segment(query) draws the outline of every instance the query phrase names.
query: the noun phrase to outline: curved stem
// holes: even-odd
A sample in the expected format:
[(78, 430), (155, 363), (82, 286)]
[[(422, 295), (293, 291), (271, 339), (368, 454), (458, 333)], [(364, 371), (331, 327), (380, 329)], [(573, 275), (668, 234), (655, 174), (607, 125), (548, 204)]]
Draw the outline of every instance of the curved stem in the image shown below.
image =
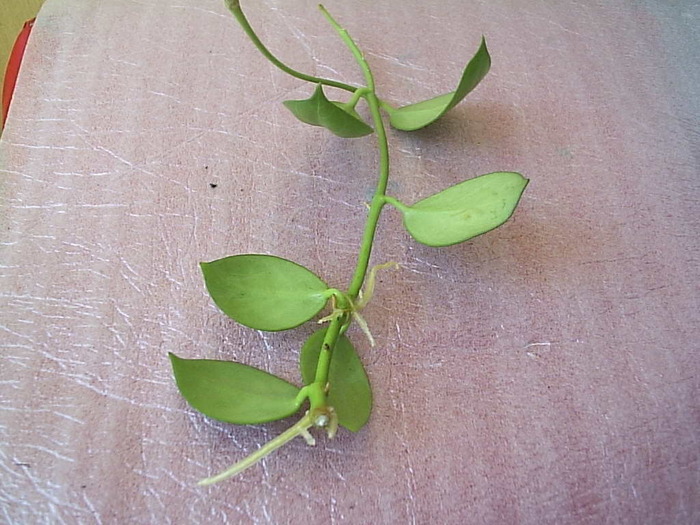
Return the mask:
[(353, 301), (357, 298), (367, 273), (373, 243), (380, 214), (385, 203), (385, 194), (388, 182), (389, 170), (389, 159), (388, 144), (386, 132), (379, 109), (381, 103), (376, 95), (373, 75), (365, 58), (361, 51), (345, 29), (340, 26), (323, 6), (319, 4), (319, 8), (351, 51), (363, 72), (369, 90), (365, 95), (375, 127), (380, 155), (380, 172), (376, 190), (372, 200), (362, 240), (356, 268), (348, 290), (348, 295)]
[(405, 211), (410, 207), (393, 197), (386, 195), (385, 194), (384, 199), (385, 203), (389, 204), (401, 211)]
[[(345, 312), (333, 317), (322, 342), (313, 383), (307, 385), (299, 391), (296, 401), (299, 406), (308, 398), (311, 406), (308, 412), (293, 426), (239, 462), (217, 475), (200, 481), (199, 485), (209, 485), (238, 474), (298, 436), (304, 437), (310, 445), (314, 441), (307, 430), (313, 426), (326, 428), (330, 439), (334, 436), (338, 425), (338, 418), (333, 408), (327, 406), (328, 380), (333, 351), (338, 339), (347, 329), (353, 317), (360, 317), (354, 307), (367, 273), (373, 243), (380, 214), (384, 205), (391, 199), (385, 195), (389, 176), (389, 157), (387, 137), (380, 111), (383, 102), (377, 98), (373, 76), (363, 54), (349, 35), (331, 16), (322, 5), (318, 6), (353, 54), (363, 72), (368, 86), (358, 88), (339, 82), (315, 77), (298, 72), (279, 61), (261, 42), (248, 22), (240, 7), (240, 0), (226, 0), (226, 4), (246, 33), (263, 55), (276, 66), (287, 73), (302, 80), (339, 88), (353, 93), (352, 99), (345, 106), (354, 108), (360, 98), (366, 98), (377, 134), (380, 157), (379, 177), (366, 222), (357, 263), (347, 295), (335, 289), (326, 290), (326, 298), (334, 297), (340, 310)], [(357, 303), (364, 306), (371, 296), (374, 283), (374, 271), (369, 279), (366, 299)], [(365, 332), (370, 333), (365, 324)]]
[(342, 82), (313, 76), (297, 71), (288, 66), (275, 57), (265, 46), (258, 37), (248, 21), (240, 6), (239, 0), (226, 0), (226, 5), (237, 20), (246, 34), (251, 40), (257, 48), (270, 62), (283, 71), (296, 78), (317, 84), (321, 84), (337, 88), (354, 93), (357, 88)]
[[(346, 106), (354, 108), (361, 97), (367, 100), (377, 133), (380, 156), (379, 180), (370, 208), (362, 239), (356, 267), (346, 296), (351, 302), (356, 300), (366, 276), (379, 217), (386, 201), (385, 196), (389, 172), (389, 153), (386, 133), (379, 109), (384, 103), (377, 98), (373, 75), (363, 54), (344, 28), (339, 25), (321, 4), (319, 8), (353, 54), (364, 75), (367, 85), (359, 88), (337, 81), (311, 76), (292, 69), (274, 56), (260, 40), (248, 21), (240, 5), (240, 0), (226, 0), (226, 4), (247, 35), (258, 49), (270, 62), (283, 71), (296, 78), (306, 81), (338, 88), (351, 92), (353, 96)], [(326, 406), (326, 389), (333, 349), (339, 337), (348, 328), (351, 318), (348, 313), (332, 319), (324, 338), (318, 360), (314, 382), (304, 394), (311, 401), (311, 410), (323, 410)], [(335, 294), (336, 290), (327, 291), (338, 298), (343, 296)], [(223, 473), (225, 478), (232, 474)]]
[(361, 87), (356, 90), (353, 94), (351, 98), (347, 103), (343, 104), (344, 108), (353, 109), (355, 108), (359, 100), (366, 95), (370, 91), (365, 87)]
[(352, 300), (357, 298), (365, 278), (368, 269), (372, 248), (379, 218), (384, 205), (386, 203), (385, 196), (389, 173), (389, 162), (388, 143), (384, 126), (379, 111), (379, 106), (376, 94), (373, 92), (367, 95), (367, 100), (374, 123), (380, 155), (379, 180), (369, 210), (356, 267), (351, 283), (348, 289), (348, 294)]
[(383, 109), (389, 113), (390, 113), (396, 109), (392, 106), (383, 100), (379, 98), (379, 106)]

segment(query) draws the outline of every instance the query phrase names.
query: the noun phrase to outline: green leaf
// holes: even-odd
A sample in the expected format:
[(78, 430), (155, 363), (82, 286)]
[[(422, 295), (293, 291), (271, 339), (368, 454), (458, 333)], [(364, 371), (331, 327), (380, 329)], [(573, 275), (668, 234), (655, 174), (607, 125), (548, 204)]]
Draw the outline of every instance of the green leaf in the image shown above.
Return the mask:
[(323, 308), (331, 294), (326, 284), (318, 277), (306, 268), (286, 259), (268, 255), (248, 254), (228, 257), (207, 263), (201, 263), (207, 289), (217, 306), (229, 316), (240, 323), (255, 329), (270, 331), (278, 331), (295, 327), (310, 319)]
[(311, 125), (325, 127), (338, 136), (345, 138), (354, 138), (364, 136), (373, 132), (372, 128), (364, 122), (352, 108), (345, 109), (340, 102), (332, 102), (327, 99), (319, 83), (314, 93), (309, 99), (301, 100), (292, 100), (283, 102), (286, 107), (301, 121)]
[[(328, 380), (330, 385), (330, 390), (328, 396), (328, 404), (334, 408), (338, 417), (339, 424), (354, 432), (358, 431), (365, 425), (369, 418), (372, 405), (372, 395), (369, 381), (361, 361), (349, 339), (341, 334), (334, 349), (329, 370)], [(311, 384), (314, 380), (317, 365), (324, 337), (328, 329), (321, 329), (310, 336), (302, 347), (300, 358), (300, 366), (303, 380), (305, 384)]]
[(455, 91), (420, 102), (395, 109), (387, 107), (391, 124), (396, 129), (407, 131), (417, 130), (431, 124), (456, 105), (469, 93), (473, 90), (486, 75), (490, 69), (491, 61), (484, 38), (482, 38), (480, 48), (465, 68), (460, 81)]
[(520, 174), (512, 172), (496, 172), (477, 177), (460, 183), (409, 206), (389, 197), (387, 201), (398, 208), (403, 215), (405, 228), (417, 241), (430, 246), (445, 246), (462, 242), (491, 230), (503, 224), (513, 213), (525, 188), (529, 181)]
[(193, 360), (183, 359), (169, 353), (178, 388), (190, 405), (207, 416), (226, 422), (238, 424), (256, 424), (280, 419), (290, 416), (299, 409), (295, 399), (300, 389), (278, 377), (256, 368), (235, 362), (199, 359)]

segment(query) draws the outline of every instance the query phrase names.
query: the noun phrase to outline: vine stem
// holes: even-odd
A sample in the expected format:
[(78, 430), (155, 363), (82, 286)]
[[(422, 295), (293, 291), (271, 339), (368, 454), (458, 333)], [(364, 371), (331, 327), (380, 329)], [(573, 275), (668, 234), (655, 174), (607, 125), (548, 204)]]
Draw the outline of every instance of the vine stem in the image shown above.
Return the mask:
[[(308, 430), (312, 427), (325, 427), (331, 439), (337, 430), (338, 418), (333, 408), (327, 405), (329, 371), (333, 352), (338, 339), (347, 329), (351, 321), (354, 306), (366, 277), (374, 239), (380, 214), (387, 200), (386, 191), (389, 173), (389, 156), (386, 132), (379, 109), (383, 104), (376, 95), (373, 75), (361, 51), (346, 31), (337, 23), (323, 6), (318, 6), (352, 53), (363, 72), (367, 86), (358, 88), (340, 82), (307, 75), (288, 67), (278, 59), (264, 46), (251, 27), (240, 6), (240, 0), (225, 0), (226, 4), (245, 32), (261, 53), (278, 68), (296, 78), (310, 82), (339, 88), (354, 93), (347, 106), (353, 109), (360, 98), (366, 98), (377, 133), (380, 156), (379, 179), (369, 210), (355, 270), (347, 294), (341, 292), (333, 294), (341, 313), (331, 319), (320, 350), (314, 382), (302, 388), (296, 401), (300, 406), (307, 397), (311, 407), (300, 420), (287, 430), (242, 460), (215, 476), (201, 480), (199, 485), (210, 485), (240, 473), (298, 436), (304, 437), (310, 445), (315, 443)], [(368, 284), (367, 297), (356, 304), (363, 306), (372, 294), (374, 275), (372, 271)]]
[(389, 174), (389, 159), (388, 142), (386, 132), (379, 108), (380, 102), (376, 94), (374, 79), (369, 66), (362, 52), (348, 33), (330, 14), (323, 5), (318, 5), (321, 11), (353, 54), (364, 75), (367, 85), (367, 92), (363, 95), (368, 104), (377, 135), (380, 156), (379, 179), (369, 210), (356, 267), (348, 291), (348, 295), (352, 301), (357, 298), (367, 273), (373, 243), (379, 218), (383, 207), (386, 202), (385, 197)]
[(318, 409), (322, 407), (315, 406), (315, 402), (325, 404), (326, 400), (325, 391), (326, 384), (328, 383), (328, 378), (333, 350), (341, 332), (343, 325), (346, 321), (346, 316), (340, 316), (332, 320), (325, 334), (318, 360), (315, 374), (314, 383), (318, 385), (324, 393), (323, 397), (317, 401), (312, 397), (310, 397), (311, 406), (311, 410)]
[[(226, 0), (226, 4), (244, 31), (264, 57), (281, 70), (296, 78), (309, 82), (335, 87), (353, 93), (349, 106), (353, 108), (359, 99), (364, 97), (368, 104), (377, 135), (379, 154), (379, 178), (375, 192), (371, 202), (362, 238), (356, 266), (346, 296), (348, 300), (353, 302), (357, 299), (366, 277), (379, 218), (386, 199), (385, 195), (389, 176), (389, 155), (386, 131), (381, 116), (380, 107), (383, 103), (376, 95), (374, 78), (364, 55), (345, 29), (340, 26), (323, 5), (319, 5), (320, 10), (352, 53), (363, 73), (367, 87), (354, 87), (338, 81), (308, 75), (295, 70), (283, 63), (270, 52), (261, 41), (249, 23), (240, 5), (240, 0)], [(349, 315), (343, 315), (332, 319), (325, 335), (319, 356), (314, 381), (308, 390), (311, 411), (321, 412), (327, 408), (327, 386), (332, 354), (338, 339), (347, 328), (352, 319)]]
[(258, 49), (270, 62), (283, 71), (296, 78), (313, 83), (326, 85), (354, 93), (358, 88), (339, 81), (312, 76), (293, 69), (285, 64), (272, 54), (262, 42), (252, 28), (240, 5), (240, 0), (225, 0), (227, 6), (238, 22), (246, 34)]
[[(352, 53), (361, 69), (367, 84), (365, 88), (359, 88), (356, 93), (360, 92), (368, 103), (377, 135), (380, 154), (379, 180), (370, 207), (362, 239), (357, 264), (347, 294), (349, 301), (355, 301), (359, 294), (367, 273), (374, 239), (380, 214), (385, 203), (385, 194), (387, 186), (389, 173), (389, 156), (386, 132), (379, 109), (379, 101), (376, 95), (374, 79), (370, 68), (361, 51), (345, 29), (340, 26), (323, 5), (319, 5), (320, 10)], [(317, 365), (314, 383), (317, 391), (327, 384), (332, 354), (339, 337), (351, 320), (340, 317), (333, 320), (325, 335)], [(311, 405), (311, 410), (323, 408), (314, 404), (315, 399), (310, 397)], [(317, 402), (325, 403), (325, 396)]]

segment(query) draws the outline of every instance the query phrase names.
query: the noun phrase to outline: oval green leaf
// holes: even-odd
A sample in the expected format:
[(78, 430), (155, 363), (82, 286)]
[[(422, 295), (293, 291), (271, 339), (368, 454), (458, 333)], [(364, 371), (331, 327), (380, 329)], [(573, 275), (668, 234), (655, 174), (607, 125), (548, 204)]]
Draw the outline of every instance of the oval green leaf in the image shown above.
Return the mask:
[(183, 359), (169, 353), (177, 385), (182, 394), (191, 406), (209, 417), (229, 423), (242, 424), (256, 424), (285, 418), (295, 413), (299, 408), (295, 400), (300, 389), (278, 377), (256, 368), (236, 362), (198, 359), (194, 360)]
[(318, 277), (308, 269), (291, 261), (274, 256), (255, 254), (233, 256), (201, 264), (207, 289), (217, 306), (227, 315), (240, 323), (255, 329), (270, 331), (278, 331), (295, 327), (310, 319), (322, 309), (330, 295), (327, 285)]
[(406, 229), (417, 241), (430, 246), (446, 246), (462, 242), (491, 230), (503, 224), (513, 213), (525, 188), (529, 181), (520, 174), (512, 172), (496, 172), (477, 177), (458, 184), (409, 206), (387, 197), (387, 202), (393, 204), (402, 212)]
[(413, 131), (424, 127), (434, 122), (456, 105), (469, 93), (475, 88), (486, 75), (490, 69), (491, 61), (484, 38), (482, 38), (481, 45), (477, 52), (467, 65), (455, 91), (420, 102), (395, 109), (387, 107), (391, 124), (394, 128), (405, 131)]
[[(339, 424), (356, 433), (365, 425), (369, 418), (372, 405), (372, 394), (368, 378), (361, 361), (349, 339), (341, 334), (334, 349), (329, 370), (328, 380), (330, 385), (328, 397), (328, 404), (334, 408), (338, 417)], [(314, 380), (317, 365), (324, 337), (327, 329), (323, 329), (313, 333), (307, 340), (302, 348), (300, 358), (300, 365), (302, 377), (305, 384), (311, 384)]]
[(322, 85), (318, 84), (314, 93), (309, 99), (286, 101), (282, 103), (301, 121), (308, 124), (325, 127), (336, 135), (345, 138), (355, 138), (367, 135), (373, 132), (372, 128), (364, 122), (354, 110), (343, 108), (341, 103), (329, 101), (323, 92)]

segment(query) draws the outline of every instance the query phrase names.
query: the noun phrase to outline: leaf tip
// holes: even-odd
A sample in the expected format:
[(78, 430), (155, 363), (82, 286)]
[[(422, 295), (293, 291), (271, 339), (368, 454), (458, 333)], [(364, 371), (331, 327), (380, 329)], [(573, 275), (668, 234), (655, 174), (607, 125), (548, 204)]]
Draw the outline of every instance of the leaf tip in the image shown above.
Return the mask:
[(173, 370), (175, 370), (178, 365), (184, 360), (172, 352), (168, 352), (168, 356)]

